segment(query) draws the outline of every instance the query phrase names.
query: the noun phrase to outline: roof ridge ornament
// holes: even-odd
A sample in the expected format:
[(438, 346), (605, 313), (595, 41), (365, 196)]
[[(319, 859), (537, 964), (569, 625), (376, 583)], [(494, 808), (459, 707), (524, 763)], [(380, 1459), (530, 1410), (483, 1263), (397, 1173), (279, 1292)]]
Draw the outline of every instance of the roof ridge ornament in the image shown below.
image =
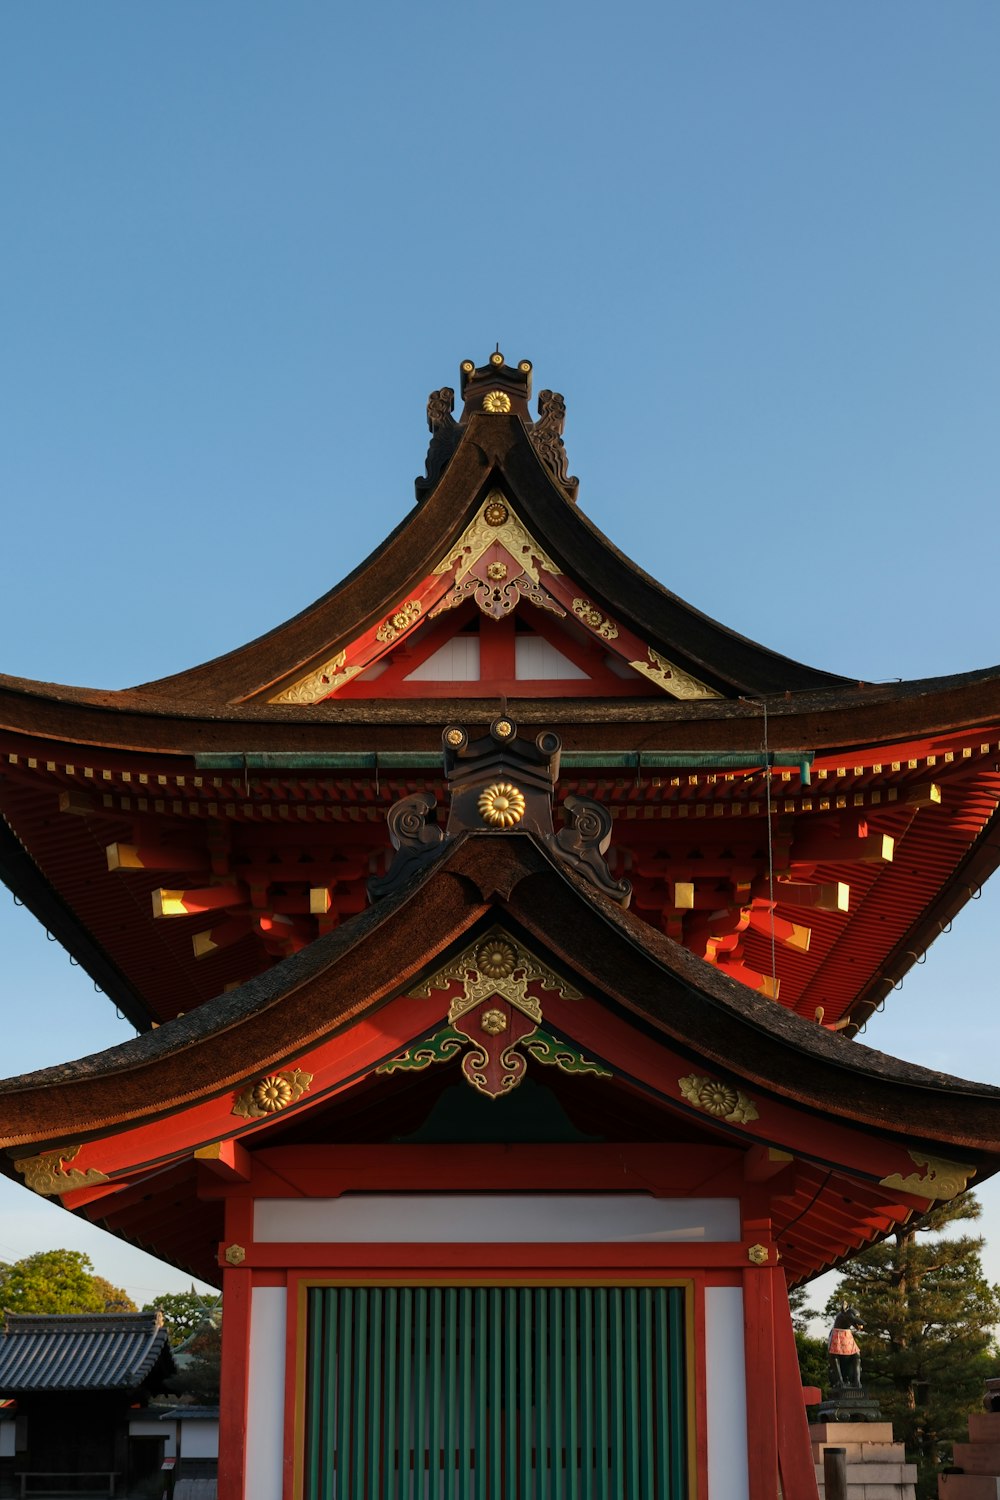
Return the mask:
[(459, 420), (454, 418), (455, 390), (446, 386), (430, 393), (427, 404), (427, 422), (431, 435), (425, 462), (425, 475), (414, 480), (418, 503), (426, 499), (435, 488), (457, 448), (465, 425), (472, 416), (520, 417), (535, 452), (550, 475), (571, 502), (577, 499), (579, 479), (569, 475), (563, 433), (567, 406), (561, 393), (544, 389), (539, 395), (537, 420), (532, 420), (528, 404), (531, 397), (532, 361), (525, 359), (510, 367), (498, 346), (485, 365), (478, 368), (472, 360), (463, 361), (460, 368), (460, 390), (463, 407)]
[(549, 853), (607, 896), (626, 907), (631, 897), (630, 882), (614, 880), (604, 860), (613, 828), (612, 814), (601, 804), (586, 797), (568, 796), (563, 803), (569, 821), (557, 831), (553, 824), (553, 797), (559, 771), (561, 741), (553, 731), (541, 731), (532, 743), (519, 738), (515, 721), (505, 712), (490, 725), (488, 733), (472, 741), (464, 726), (448, 725), (442, 735), (445, 777), (451, 794), (445, 830), (433, 818), (438, 801), (429, 791), (400, 799), (388, 810), (387, 821), (395, 855), (387, 873), (369, 880), (369, 897), (374, 901), (395, 892), (444, 852), (447, 845), (462, 834), (494, 836), (516, 833), (532, 834), (547, 847)]

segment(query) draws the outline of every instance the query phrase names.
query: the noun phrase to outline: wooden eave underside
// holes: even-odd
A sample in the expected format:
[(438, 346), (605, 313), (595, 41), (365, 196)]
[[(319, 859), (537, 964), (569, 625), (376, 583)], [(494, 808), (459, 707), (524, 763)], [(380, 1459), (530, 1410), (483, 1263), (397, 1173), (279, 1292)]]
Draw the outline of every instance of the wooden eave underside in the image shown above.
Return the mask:
[[(189, 924), (151, 923), (150, 891), (175, 879), (107, 874), (104, 845), (133, 838), (134, 819), (159, 821), (184, 842), (186, 828), (203, 841), (212, 818), (265, 829), (324, 825), (332, 852), (352, 838), (350, 823), (364, 824), (361, 840), (373, 855), (389, 849), (383, 816), (394, 799), (425, 787), (445, 801), (445, 786), (434, 770), (273, 770), (199, 774), (194, 754), (205, 751), (305, 756), (373, 751), (439, 755), (441, 726), (451, 715), (472, 726), (468, 706), (437, 702), (427, 730), (320, 723), (232, 727), (217, 720), (123, 715), (19, 692), (0, 693), (0, 770), (0, 807), (14, 831), (0, 824), (0, 876), (139, 1027), (202, 1003), (227, 982), (246, 980), (260, 965), (250, 953), (193, 965)], [(827, 805), (853, 810), (911, 846), (875, 886), (872, 868), (830, 868), (817, 878), (852, 882), (851, 939), (839, 919), (814, 913), (811, 955), (783, 957), (782, 1001), (809, 1016), (822, 1003), (829, 1024), (849, 1012), (859, 1026), (1000, 862), (994, 768), (1000, 760), (1000, 683), (994, 673), (850, 692), (853, 705), (804, 714), (783, 697), (769, 706), (769, 748), (815, 753), (812, 788), (801, 786), (796, 773), (776, 773), (771, 788), (775, 816)], [(557, 796), (573, 791), (607, 803), (616, 816), (615, 846), (648, 845), (656, 827), (683, 813), (717, 840), (730, 823), (726, 812), (765, 808), (761, 770), (716, 775), (602, 769), (565, 766)], [(712, 704), (686, 723), (560, 723), (566, 750), (601, 752), (752, 752), (761, 744), (762, 720), (746, 704)], [(944, 800), (914, 821), (906, 806), (922, 783), (941, 779)], [(57, 814), (58, 797), (70, 793), (100, 817), (85, 819)], [(759, 938), (749, 935), (759, 972), (771, 972)], [(537, 723), (560, 722), (552, 703), (539, 708)], [(891, 724), (907, 736), (889, 744), (881, 735)], [(844, 689), (813, 697), (844, 701)], [(835, 728), (855, 733), (830, 744)], [(739, 709), (726, 719), (703, 711)]]
[[(83, 1142), (80, 1163), (91, 1165), (118, 1140), (118, 1157), (130, 1136), (156, 1123), (157, 1154), (131, 1182), (127, 1169), (117, 1185), (64, 1195), (69, 1205), (211, 1279), (205, 1248), (220, 1231), (211, 1209), (190, 1229), (197, 1184), (191, 1142), (180, 1145), (184, 1120), (192, 1110), (204, 1117), (202, 1131), (239, 1133), (253, 1154), (296, 1120), (308, 1131), (308, 1108), (262, 1122), (234, 1122), (228, 1112), (233, 1090), (276, 1069), (311, 1061), (310, 1050), (327, 1045), (346, 1057), (362, 1055), (355, 1035), (378, 1054), (382, 1009), (487, 924), (498, 922), (594, 1000), (545, 1000), (546, 1023), (566, 1037), (579, 1027), (583, 1045), (608, 1060), (622, 1082), (678, 1108), (676, 1080), (650, 1073), (650, 1043), (665, 1047), (688, 1066), (747, 1090), (760, 1109), (760, 1124), (744, 1128), (687, 1111), (693, 1124), (726, 1145), (767, 1144), (767, 1112), (785, 1117), (774, 1146), (794, 1149), (789, 1119), (802, 1119), (804, 1158), (774, 1203), (775, 1223), (782, 1233), (797, 1225), (786, 1259), (792, 1275), (807, 1275), (885, 1232), (922, 1201), (866, 1180), (858, 1153), (869, 1140), (876, 1162), (909, 1163), (912, 1148), (959, 1159), (982, 1177), (1000, 1166), (1000, 1090), (916, 1069), (829, 1034), (734, 984), (557, 868), (529, 836), (471, 837), (457, 843), (416, 885), (378, 905), (257, 981), (154, 1033), (86, 1060), (0, 1083), (4, 1169), (13, 1176), (12, 1160)], [(833, 1181), (851, 1207), (820, 1205), (805, 1221), (799, 1210)], [(418, 1033), (447, 1000), (409, 1001)], [(392, 1055), (392, 1027), (380, 1047)]]

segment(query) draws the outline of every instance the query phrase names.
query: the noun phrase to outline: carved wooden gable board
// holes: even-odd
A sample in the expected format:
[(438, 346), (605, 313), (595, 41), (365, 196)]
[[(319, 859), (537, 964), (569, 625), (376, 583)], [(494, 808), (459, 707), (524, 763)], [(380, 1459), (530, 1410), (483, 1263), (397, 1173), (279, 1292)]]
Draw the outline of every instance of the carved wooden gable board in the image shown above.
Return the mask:
[(379, 698), (445, 696), (649, 696), (650, 684), (671, 697), (688, 701), (721, 696), (652, 647), (596, 603), (562, 569), (524, 525), (508, 496), (493, 488), (455, 544), (392, 610), (332, 656), (268, 699), (283, 704), (314, 704), (330, 698)]

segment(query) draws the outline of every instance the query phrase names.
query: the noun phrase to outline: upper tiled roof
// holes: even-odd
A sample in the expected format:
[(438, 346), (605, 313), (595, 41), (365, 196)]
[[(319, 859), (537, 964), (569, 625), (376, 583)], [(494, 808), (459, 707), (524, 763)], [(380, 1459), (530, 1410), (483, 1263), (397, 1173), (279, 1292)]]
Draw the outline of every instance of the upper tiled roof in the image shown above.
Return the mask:
[(171, 1373), (173, 1361), (160, 1312), (94, 1315), (5, 1315), (3, 1334), (0, 1338), (0, 1392), (108, 1390), (137, 1388), (148, 1378), (159, 1360), (165, 1362), (164, 1374)]

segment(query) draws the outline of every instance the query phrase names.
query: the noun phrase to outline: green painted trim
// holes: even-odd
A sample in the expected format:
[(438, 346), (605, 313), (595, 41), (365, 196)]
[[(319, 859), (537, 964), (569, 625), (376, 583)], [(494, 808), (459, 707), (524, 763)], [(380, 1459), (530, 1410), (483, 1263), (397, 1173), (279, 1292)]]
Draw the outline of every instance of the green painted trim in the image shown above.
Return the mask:
[[(442, 755), (437, 751), (332, 752), (247, 752), (197, 753), (194, 758), (196, 769), (201, 772), (252, 774), (309, 771), (369, 772), (411, 770), (431, 770), (443, 774)], [(766, 754), (760, 749), (742, 752), (671, 751), (563, 751), (560, 764), (564, 770), (622, 770), (635, 772), (669, 769), (752, 769), (766, 763), (775, 768), (798, 768), (803, 785), (810, 785), (814, 751), (776, 751)]]

